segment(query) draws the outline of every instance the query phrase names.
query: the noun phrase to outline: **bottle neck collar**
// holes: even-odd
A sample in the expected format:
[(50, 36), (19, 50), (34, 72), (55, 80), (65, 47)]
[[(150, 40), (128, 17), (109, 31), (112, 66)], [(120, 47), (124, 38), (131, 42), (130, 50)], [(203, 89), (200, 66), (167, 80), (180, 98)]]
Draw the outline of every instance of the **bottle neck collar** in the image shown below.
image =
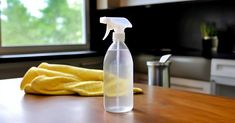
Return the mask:
[(124, 43), (125, 39), (125, 33), (118, 33), (114, 32), (112, 38), (113, 41), (123, 41)]

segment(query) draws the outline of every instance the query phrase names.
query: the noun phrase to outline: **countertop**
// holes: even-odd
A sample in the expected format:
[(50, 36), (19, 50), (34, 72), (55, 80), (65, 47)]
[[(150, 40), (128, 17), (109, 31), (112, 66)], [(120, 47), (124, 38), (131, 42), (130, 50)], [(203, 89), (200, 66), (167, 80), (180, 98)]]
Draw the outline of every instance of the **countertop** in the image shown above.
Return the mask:
[(103, 97), (82, 97), (77, 95), (57, 96), (34, 95), (26, 94), (19, 89), (21, 78), (12, 79), (0, 80), (0, 123), (149, 123), (153, 122), (164, 123), (176, 122), (183, 123), (193, 122), (198, 123), (204, 122), (208, 123), (221, 122), (225, 122), (229, 123), (235, 121), (235, 100), (233, 99), (196, 93), (182, 91), (154, 86), (150, 86), (142, 84), (135, 84), (136, 87), (140, 87), (144, 90), (144, 94), (134, 95), (134, 108), (131, 112), (119, 114), (106, 112), (103, 107)]
[(72, 51), (68, 52), (54, 52), (42, 53), (38, 53), (22, 54), (12, 54), (0, 55), (0, 63), (16, 62), (29, 61), (47, 60), (60, 59), (76, 58), (89, 57), (95, 56), (99, 56), (100, 54), (95, 51)]
[(203, 51), (189, 50), (182, 50), (174, 51), (176, 50), (172, 51), (167, 51), (151, 50), (147, 50), (143, 51), (135, 52), (134, 55), (145, 54), (156, 56), (161, 56), (167, 54), (172, 54), (174, 56), (190, 56), (199, 57), (203, 57), (207, 59), (217, 58), (220, 59), (235, 59), (235, 51), (230, 53), (220, 53), (218, 52), (204, 55), (202, 52)]

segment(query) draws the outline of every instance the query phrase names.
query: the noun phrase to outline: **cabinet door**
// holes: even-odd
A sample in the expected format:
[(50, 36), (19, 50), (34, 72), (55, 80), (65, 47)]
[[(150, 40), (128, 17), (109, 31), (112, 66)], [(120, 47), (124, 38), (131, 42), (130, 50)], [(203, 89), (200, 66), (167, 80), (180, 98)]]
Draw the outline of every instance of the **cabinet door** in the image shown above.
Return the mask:
[(235, 60), (219, 59), (212, 59), (211, 68), (211, 75), (214, 76), (229, 77), (235, 78)]

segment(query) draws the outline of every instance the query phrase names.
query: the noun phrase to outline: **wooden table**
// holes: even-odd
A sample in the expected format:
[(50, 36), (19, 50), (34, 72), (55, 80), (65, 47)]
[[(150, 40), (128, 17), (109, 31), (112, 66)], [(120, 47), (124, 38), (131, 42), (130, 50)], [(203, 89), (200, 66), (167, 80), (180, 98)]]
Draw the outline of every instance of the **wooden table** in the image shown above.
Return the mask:
[(206, 122), (206, 123), (213, 122), (221, 122), (230, 123), (235, 122), (235, 100), (227, 98), (213, 96), (195, 93), (180, 91), (172, 89), (167, 89), (154, 86), (149, 86), (141, 84), (136, 84), (135, 87), (140, 87), (144, 90), (144, 94), (134, 96), (134, 109), (130, 112), (121, 114), (109, 113), (104, 111), (102, 97), (82, 97), (74, 95), (70, 96), (53, 96), (31, 95), (26, 94), (19, 89), (20, 81), (22, 79), (9, 79), (7, 80), (0, 80), (0, 123), (107, 123), (149, 123), (153, 122), (158, 123), (166, 123), (177, 122), (181, 123), (186, 122), (186, 123), (193, 122), (197, 123)]

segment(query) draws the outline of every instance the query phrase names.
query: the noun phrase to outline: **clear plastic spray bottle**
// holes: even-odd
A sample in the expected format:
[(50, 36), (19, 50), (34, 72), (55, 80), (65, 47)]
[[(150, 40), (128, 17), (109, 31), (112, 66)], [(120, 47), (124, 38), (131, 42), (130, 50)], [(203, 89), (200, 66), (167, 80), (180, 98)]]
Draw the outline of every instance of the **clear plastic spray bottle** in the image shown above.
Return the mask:
[(133, 62), (131, 54), (129, 50), (124, 41), (125, 41), (125, 31), (124, 33), (125, 28), (131, 28), (132, 24), (125, 18), (121, 17), (101, 17), (100, 19), (100, 23), (106, 24), (107, 26), (105, 35), (103, 39), (104, 40), (108, 35), (110, 31), (110, 30), (114, 30), (112, 37), (113, 42), (106, 53), (104, 60), (103, 68), (104, 72), (104, 107), (106, 111), (110, 112), (119, 113), (131, 111), (133, 108)]

